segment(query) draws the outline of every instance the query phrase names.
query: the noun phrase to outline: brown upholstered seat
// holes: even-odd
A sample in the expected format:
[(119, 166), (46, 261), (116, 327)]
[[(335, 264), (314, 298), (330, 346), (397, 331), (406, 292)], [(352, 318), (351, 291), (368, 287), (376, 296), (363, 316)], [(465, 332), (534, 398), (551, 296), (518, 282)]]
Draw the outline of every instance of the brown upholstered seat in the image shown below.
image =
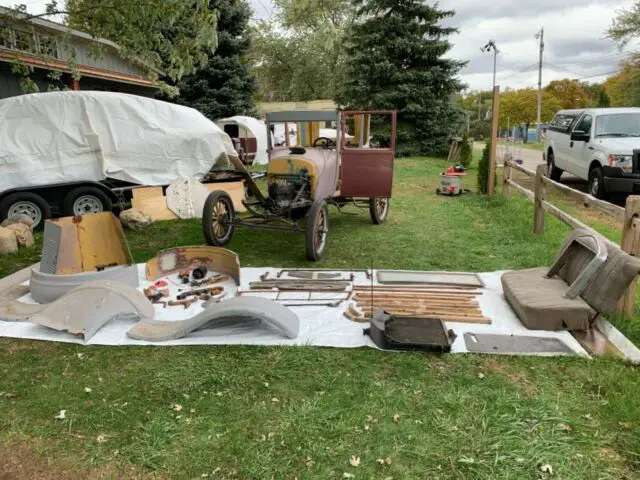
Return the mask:
[[(546, 330), (586, 330), (598, 314), (613, 311), (618, 301), (640, 270), (640, 260), (627, 254), (611, 243), (606, 243), (606, 261), (594, 272), (585, 274), (587, 265), (594, 259), (595, 253), (586, 244), (575, 241), (575, 235), (588, 232), (575, 231), (552, 268), (558, 274), (552, 278), (547, 277), (549, 269), (545, 267), (503, 273), (502, 282), (505, 297), (524, 325), (529, 329)], [(582, 286), (574, 298), (566, 297), (570, 287), (577, 279)]]

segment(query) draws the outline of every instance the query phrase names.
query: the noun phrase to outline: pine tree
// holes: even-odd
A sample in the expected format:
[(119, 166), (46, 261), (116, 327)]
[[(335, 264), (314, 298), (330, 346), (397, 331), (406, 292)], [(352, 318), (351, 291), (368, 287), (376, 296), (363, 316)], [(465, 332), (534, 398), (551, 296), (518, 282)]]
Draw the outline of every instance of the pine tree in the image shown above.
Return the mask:
[(398, 109), (398, 140), (397, 155), (446, 154), (450, 138), (458, 131), (464, 117), (462, 111), (453, 104), (453, 96), (464, 87), (456, 76), (465, 63), (443, 57), (452, 47), (446, 38), (457, 29), (440, 26), (440, 21), (454, 15), (454, 11), (444, 11), (424, 3), (420, 0), (355, 0), (358, 18), (347, 33), (347, 52), (345, 80), (334, 95), (335, 101), (346, 108), (371, 109)]
[(185, 78), (179, 84), (180, 94), (179, 103), (195, 108), (212, 120), (238, 115), (255, 115), (254, 95), (257, 89), (257, 83), (250, 71), (246, 56), (250, 46), (250, 38), (247, 30), (248, 22), (251, 17), (251, 9), (246, 0), (209, 0), (210, 7), (219, 11), (218, 30), (218, 47), (204, 68)]

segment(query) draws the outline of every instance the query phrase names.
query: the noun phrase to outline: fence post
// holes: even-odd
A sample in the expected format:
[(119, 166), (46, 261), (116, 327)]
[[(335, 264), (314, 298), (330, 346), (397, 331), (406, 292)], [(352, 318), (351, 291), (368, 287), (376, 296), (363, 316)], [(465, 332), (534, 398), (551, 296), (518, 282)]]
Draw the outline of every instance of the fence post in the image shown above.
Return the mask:
[(510, 164), (511, 159), (505, 154), (504, 162), (503, 167), (503, 174), (502, 197), (507, 198), (511, 197), (511, 185), (507, 182), (511, 180), (512, 174), (512, 168)]
[(535, 185), (534, 190), (534, 233), (541, 234), (544, 232), (544, 211), (542, 203), (546, 198), (546, 189), (543, 180), (546, 168), (545, 164), (539, 164), (536, 169)]
[[(637, 218), (640, 216), (640, 196), (629, 196), (626, 201), (625, 212), (625, 218), (622, 235), (621, 246), (622, 250), (634, 256), (640, 257), (640, 219)], [(634, 315), (636, 300), (637, 277), (631, 284), (623, 296), (618, 303), (618, 312), (630, 316)]]

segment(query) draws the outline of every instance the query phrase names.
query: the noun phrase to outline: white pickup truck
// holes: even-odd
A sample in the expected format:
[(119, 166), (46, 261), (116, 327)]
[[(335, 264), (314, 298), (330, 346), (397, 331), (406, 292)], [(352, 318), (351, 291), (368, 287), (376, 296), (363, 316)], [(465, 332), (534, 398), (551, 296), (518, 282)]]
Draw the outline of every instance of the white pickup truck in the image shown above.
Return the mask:
[(565, 171), (589, 182), (588, 192), (598, 198), (607, 198), (609, 193), (640, 193), (640, 108), (593, 108), (595, 109), (561, 110), (555, 115), (548, 128), (543, 156), (547, 164), (547, 175), (557, 182)]

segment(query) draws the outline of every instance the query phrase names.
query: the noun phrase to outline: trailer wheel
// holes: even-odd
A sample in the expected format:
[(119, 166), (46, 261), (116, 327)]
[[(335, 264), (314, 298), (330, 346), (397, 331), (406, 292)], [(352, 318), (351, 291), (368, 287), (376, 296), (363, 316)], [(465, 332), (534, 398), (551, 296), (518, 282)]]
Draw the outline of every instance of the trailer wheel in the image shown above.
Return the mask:
[(102, 191), (96, 187), (88, 186), (81, 186), (70, 191), (63, 199), (62, 209), (65, 216), (79, 216), (98, 213), (112, 210), (113, 206), (111, 199)]
[(208, 195), (204, 205), (202, 221), (203, 233), (207, 244), (221, 247), (227, 245), (231, 240), (235, 227), (233, 223), (235, 219), (235, 212), (232, 200), (226, 192), (222, 191), (214, 191)]
[(385, 222), (388, 216), (389, 211), (390, 199), (385, 197), (371, 197), (370, 200), (370, 214), (373, 224), (381, 224)]
[(29, 217), (33, 222), (32, 228), (35, 230), (43, 228), (45, 220), (51, 217), (51, 208), (43, 198), (35, 193), (27, 192), (20, 192), (7, 195), (0, 203), (0, 216), (3, 220), (9, 218), (15, 218), (24, 215)]
[(316, 261), (320, 259), (326, 247), (329, 228), (329, 219), (327, 206), (325, 200), (316, 200), (312, 205), (308, 215), (306, 226), (306, 251), (307, 259), (311, 261)]

